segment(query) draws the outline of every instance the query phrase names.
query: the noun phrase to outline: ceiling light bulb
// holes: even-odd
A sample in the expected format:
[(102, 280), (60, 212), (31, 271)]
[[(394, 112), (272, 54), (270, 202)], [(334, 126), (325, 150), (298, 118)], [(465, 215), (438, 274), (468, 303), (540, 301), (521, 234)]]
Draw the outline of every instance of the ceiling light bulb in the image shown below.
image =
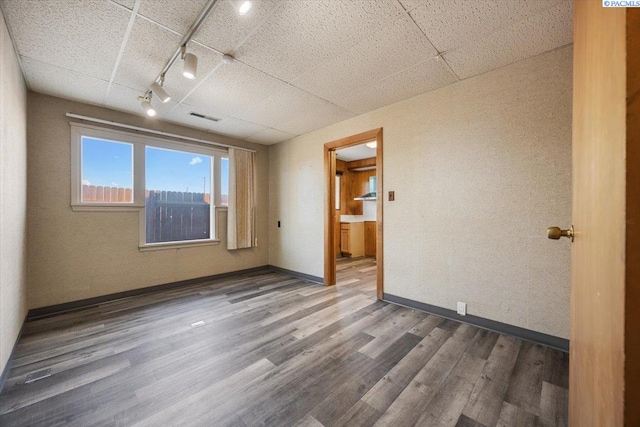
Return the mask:
[(252, 1), (248, 0), (230, 0), (230, 2), (238, 14), (242, 16), (243, 15), (247, 14), (252, 7)]
[(148, 92), (145, 96), (141, 96), (137, 99), (141, 101), (141, 105), (146, 114), (150, 117), (152, 117), (156, 116), (156, 111), (153, 107), (151, 103), (152, 93)]
[(143, 109), (149, 117), (153, 117), (156, 116), (156, 112), (152, 105), (151, 105), (150, 101), (146, 100), (142, 102), (142, 107)]
[(169, 94), (166, 91), (158, 82), (154, 82), (150, 87), (150, 89), (153, 93), (155, 95), (164, 103), (168, 102), (171, 98)]
[(224, 54), (222, 59), (224, 64), (227, 65), (229, 65), (233, 63), (234, 59), (234, 57), (228, 54)]
[(196, 55), (189, 53), (185, 53), (184, 56), (183, 72), (183, 76), (189, 79), (195, 79), (197, 71), (198, 59)]
[(239, 14), (241, 15), (245, 15), (251, 9), (252, 5), (252, 1), (248, 0), (247, 0), (243, 2), (239, 9)]
[(376, 148), (377, 146), (377, 141), (373, 141), (373, 142), (366, 143), (366, 146), (370, 148)]

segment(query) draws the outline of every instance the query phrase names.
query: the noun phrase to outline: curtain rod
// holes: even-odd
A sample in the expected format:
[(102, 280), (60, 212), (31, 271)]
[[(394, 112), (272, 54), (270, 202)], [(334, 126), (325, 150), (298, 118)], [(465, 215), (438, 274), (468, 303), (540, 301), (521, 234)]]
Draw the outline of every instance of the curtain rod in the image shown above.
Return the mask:
[(126, 124), (112, 121), (106, 120), (70, 113), (66, 113), (66, 116), (72, 118), (97, 123), (144, 132), (178, 139), (202, 143), (204, 144), (227, 148), (232, 148), (252, 152), (256, 152), (256, 150), (219, 143), (214, 142), (201, 139), (184, 136), (156, 130)]

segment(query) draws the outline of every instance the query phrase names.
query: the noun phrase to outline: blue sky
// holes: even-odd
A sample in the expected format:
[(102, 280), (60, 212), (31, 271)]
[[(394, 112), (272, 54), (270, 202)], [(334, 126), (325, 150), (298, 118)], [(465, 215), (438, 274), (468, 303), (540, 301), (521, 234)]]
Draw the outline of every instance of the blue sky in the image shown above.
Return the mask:
[[(212, 158), (206, 155), (162, 149), (154, 147), (146, 147), (146, 188), (150, 190), (181, 191), (202, 192), (205, 182), (207, 193), (210, 187), (210, 172)], [(133, 148), (131, 144), (119, 143), (84, 137), (82, 148), (82, 179), (84, 184), (132, 188)], [(222, 159), (222, 183), (223, 195), (228, 187), (228, 160)]]

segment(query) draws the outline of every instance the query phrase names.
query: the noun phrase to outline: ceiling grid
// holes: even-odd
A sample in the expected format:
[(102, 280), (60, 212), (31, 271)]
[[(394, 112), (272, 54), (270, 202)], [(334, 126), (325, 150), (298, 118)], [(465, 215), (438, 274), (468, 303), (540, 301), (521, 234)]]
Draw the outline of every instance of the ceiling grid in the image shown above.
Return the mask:
[(107, 89), (104, 95), (102, 103), (103, 106), (115, 79), (116, 74), (127, 44), (136, 18), (138, 15), (138, 11), (140, 4), (140, 0), (135, 0), (135, 1), (129, 22), (125, 32), (121, 46), (110, 78), (108, 84)]
[[(160, 119), (265, 144), (272, 144), (349, 118), (572, 43), (572, 2), (568, 0), (348, 0), (254, 0), (250, 14), (238, 16), (228, 0), (218, 0), (213, 10), (188, 44), (188, 50), (199, 57), (197, 80), (182, 79), (180, 59), (167, 73), (164, 88), (174, 97), (166, 105), (152, 99)], [(137, 96), (145, 94), (208, 0), (30, 0), (0, 0), (0, 4), (15, 46), (27, 84), (31, 90), (143, 115)], [(192, 117), (191, 111), (222, 119), (217, 123)], [(224, 54), (232, 54), (236, 60), (228, 66), (221, 61)]]
[(434, 59), (438, 61), (442, 60), (449, 70), (455, 77), (457, 81), (461, 80), (460, 78), (442, 56), (443, 52), (439, 51), (431, 41), (427, 35), (424, 31), (418, 24), (410, 13), (410, 11), (421, 5), (422, 1), (419, 1), (412, 4), (414, 6), (410, 9), (405, 9), (404, 5), (402, 4), (401, 0), (397, 0), (397, 3), (401, 6), (404, 11), (406, 15), (420, 31), (424, 36), (428, 42), (432, 45), (437, 52), (437, 54)]

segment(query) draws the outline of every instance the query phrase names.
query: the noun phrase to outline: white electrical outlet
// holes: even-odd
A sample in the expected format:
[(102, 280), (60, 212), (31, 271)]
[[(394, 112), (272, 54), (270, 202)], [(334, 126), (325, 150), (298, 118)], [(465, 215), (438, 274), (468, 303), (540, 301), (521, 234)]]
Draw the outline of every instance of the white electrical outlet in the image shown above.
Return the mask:
[(466, 315), (466, 303), (462, 302), (458, 302), (457, 305), (457, 314), (464, 316)]

